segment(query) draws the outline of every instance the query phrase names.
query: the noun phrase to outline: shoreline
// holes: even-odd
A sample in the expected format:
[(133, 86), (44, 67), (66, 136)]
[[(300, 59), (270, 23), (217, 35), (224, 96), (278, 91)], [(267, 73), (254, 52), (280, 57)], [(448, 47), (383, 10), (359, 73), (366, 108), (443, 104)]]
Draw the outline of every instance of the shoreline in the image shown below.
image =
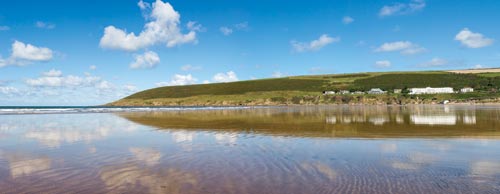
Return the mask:
[(374, 97), (376, 98), (353, 96), (349, 96), (347, 100), (342, 96), (337, 96), (326, 99), (328, 98), (322, 97), (305, 97), (298, 101), (293, 100), (295, 99), (280, 98), (278, 101), (270, 99), (260, 99), (249, 101), (219, 100), (220, 101), (180, 99), (168, 99), (130, 100), (124, 99), (114, 102), (102, 105), (100, 106), (109, 107), (160, 107), (164, 106), (171, 107), (191, 107), (195, 106), (200, 107), (208, 107), (212, 106), (216, 107), (247, 106), (300, 106), (323, 105), (436, 105), (440, 104), (459, 105), (500, 105), (500, 98), (474, 99), (451, 99), (435, 98), (435, 97), (416, 99), (392, 97)]

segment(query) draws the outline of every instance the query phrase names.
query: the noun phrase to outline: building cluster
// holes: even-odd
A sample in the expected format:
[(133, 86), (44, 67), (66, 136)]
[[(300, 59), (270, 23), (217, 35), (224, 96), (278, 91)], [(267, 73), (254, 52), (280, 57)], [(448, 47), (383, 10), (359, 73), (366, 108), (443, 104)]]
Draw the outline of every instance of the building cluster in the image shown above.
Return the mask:
[(410, 95), (427, 94), (432, 94), (449, 93), (454, 93), (454, 92), (453, 88), (449, 87), (443, 87), (437, 88), (427, 87), (425, 88), (410, 88), (409, 91), (410, 91), (409, 93)]
[[(453, 88), (449, 87), (441, 87), (435, 88), (431, 87), (428, 87), (424, 88), (409, 88), (408, 90), (410, 95), (429, 94), (441, 94), (458, 93)], [(367, 94), (384, 94), (388, 92), (378, 88), (373, 88), (368, 91), (364, 92), (365, 91), (358, 91), (350, 92), (349, 90), (327, 91), (323, 91), (323, 95), (333, 95), (337, 94), (341, 95), (354, 94), (352, 95)], [(474, 89), (470, 87), (465, 87), (459, 90), (460, 93), (467, 93), (474, 92)], [(403, 89), (394, 89), (393, 93), (397, 94), (402, 93)]]
[(362, 91), (356, 91), (352, 92), (348, 90), (330, 91), (323, 91), (323, 95), (333, 95), (337, 94), (342, 95), (353, 94), (351, 95), (369, 94), (384, 94), (388, 92), (383, 90), (379, 88), (372, 88), (372, 89), (366, 92)]

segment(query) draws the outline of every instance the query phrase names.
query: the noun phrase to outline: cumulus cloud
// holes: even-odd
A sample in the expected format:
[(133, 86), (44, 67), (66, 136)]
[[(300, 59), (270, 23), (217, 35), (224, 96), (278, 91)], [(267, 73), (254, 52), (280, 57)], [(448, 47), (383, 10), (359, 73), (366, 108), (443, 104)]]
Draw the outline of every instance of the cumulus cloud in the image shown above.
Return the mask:
[(479, 48), (489, 46), (493, 44), (494, 40), (489, 38), (484, 37), (484, 35), (480, 33), (475, 33), (471, 31), (467, 28), (464, 28), (455, 36), (455, 40), (459, 41), (465, 46), (469, 48)]
[(196, 84), (197, 80), (197, 79), (190, 74), (184, 75), (179, 74), (175, 74), (171, 79), (169, 82), (160, 82), (156, 83), (156, 86), (170, 86), (187, 85)]
[(392, 63), (390, 61), (386, 60), (382, 60), (380, 61), (376, 61), (375, 63), (375, 67), (380, 68), (386, 68), (391, 67)]
[(316, 51), (319, 50), (329, 44), (340, 41), (340, 37), (331, 37), (326, 34), (322, 34), (318, 39), (308, 42), (300, 42), (293, 40), (291, 41), (292, 49), (296, 52)]
[(443, 66), (448, 64), (448, 61), (444, 59), (435, 57), (436, 58), (430, 59), (432, 60), (416, 65), (419, 67), (436, 67)]
[(224, 73), (218, 73), (213, 76), (213, 79), (212, 77), (213, 82), (232, 82), (237, 81), (239, 80), (235, 72), (231, 71)]
[(235, 24), (231, 26), (223, 26), (219, 28), (219, 31), (223, 34), (227, 36), (231, 34), (235, 31), (245, 31), (249, 29), (249, 27), (248, 22), (240, 22), (242, 23)]
[(30, 44), (26, 44), (22, 42), (18, 41), (15, 41), (12, 45), (12, 57), (16, 59), (32, 61), (47, 61), (52, 59), (53, 55), (52, 50), (48, 48), (42, 47), (37, 47)]
[(143, 68), (152, 68), (156, 66), (160, 61), (160, 59), (156, 52), (150, 51), (146, 51), (144, 54), (140, 55), (136, 55), (134, 56), (135, 60), (130, 64), (130, 68), (134, 69)]
[(65, 105), (93, 105), (106, 103), (129, 95), (138, 89), (133, 85), (117, 85), (102, 78), (87, 73), (84, 75), (65, 75), (59, 70), (51, 69), (53, 70), (43, 72), (37, 77), (29, 78), (24, 80), (24, 84), (17, 87), (11, 87), (4, 85), (0, 90), (0, 105), (23, 104), (53, 104), (55, 103)]
[(99, 77), (89, 75), (84, 77), (71, 75), (63, 76), (62, 71), (53, 69), (42, 73), (42, 77), (26, 79), (25, 82), (28, 86), (35, 87), (39, 87), (68, 88), (72, 88), (81, 86), (85, 86), (89, 87), (94, 86), (99, 86), (99, 84), (107, 84)]
[[(129, 51), (135, 51), (139, 49), (144, 48), (160, 43), (164, 43), (168, 47), (172, 47), (183, 44), (190, 43), (196, 43), (196, 33), (193, 29), (186, 34), (181, 33), (180, 25), (180, 15), (169, 3), (165, 3), (160, 0), (155, 1), (151, 6), (151, 11), (146, 18), (150, 21), (144, 25), (143, 31), (137, 35), (133, 32), (127, 33), (125, 30), (119, 29), (114, 26), (109, 26), (105, 28), (103, 36), (100, 41), (100, 47), (108, 49), (113, 49)], [(138, 5), (142, 10), (147, 10), (149, 4), (140, 1)]]
[(55, 24), (45, 22), (41, 21), (37, 21), (35, 24), (35, 25), (37, 28), (46, 29), (54, 29), (56, 27)]
[(0, 31), (6, 31), (10, 30), (10, 27), (8, 26), (0, 26)]
[(181, 67), (182, 72), (183, 71), (197, 71), (202, 69), (202, 67), (200, 66), (195, 66), (188, 64)]
[(401, 15), (410, 14), (421, 10), (424, 9), (426, 5), (425, 0), (412, 0), (408, 3), (395, 3), (391, 5), (387, 5), (382, 7), (380, 10), (378, 15), (381, 17), (384, 17), (396, 15)]
[(375, 52), (399, 52), (402, 54), (409, 55), (418, 54), (426, 51), (426, 49), (420, 46), (409, 41), (399, 41), (395, 42), (391, 42), (382, 44), (382, 45), (375, 49)]
[(349, 24), (355, 21), (354, 20), (353, 18), (349, 16), (345, 16), (344, 18), (343, 16), (342, 23), (347, 24)]
[(11, 55), (9, 58), (5, 59), (0, 58), (0, 67), (11, 65), (16, 65), (20, 66), (33, 63), (34, 62), (45, 62), (51, 60), (53, 57), (53, 52), (51, 49), (44, 47), (38, 47), (30, 44), (26, 44), (22, 42), (15, 40), (11, 47)]

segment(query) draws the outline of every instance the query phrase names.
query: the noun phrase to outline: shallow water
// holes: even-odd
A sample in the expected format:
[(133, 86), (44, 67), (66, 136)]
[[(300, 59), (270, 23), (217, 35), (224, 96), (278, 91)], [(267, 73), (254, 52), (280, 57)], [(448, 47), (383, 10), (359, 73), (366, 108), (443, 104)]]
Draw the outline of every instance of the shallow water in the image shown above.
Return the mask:
[(329, 107), (283, 107), (248, 109), (184, 110), (133, 112), (122, 111), (109, 113), (29, 114), (0, 115), (0, 193), (233, 193), (500, 193), (500, 106), (411, 106), (407, 107), (365, 106), (333, 106)]

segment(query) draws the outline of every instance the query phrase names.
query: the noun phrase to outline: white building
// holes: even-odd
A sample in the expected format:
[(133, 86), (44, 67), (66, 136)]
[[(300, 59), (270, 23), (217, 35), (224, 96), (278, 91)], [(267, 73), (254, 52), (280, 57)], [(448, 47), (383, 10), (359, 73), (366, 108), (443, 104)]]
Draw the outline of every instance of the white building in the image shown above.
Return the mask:
[(335, 91), (323, 91), (323, 95), (334, 95), (335, 93)]
[(434, 88), (430, 87), (425, 87), (427, 88), (410, 88), (410, 93), (408, 93), (412, 95), (421, 94), (431, 94), (448, 93), (454, 93), (454, 92), (453, 88), (449, 87)]
[(383, 94), (387, 92), (385, 91), (384, 91), (379, 88), (372, 88), (369, 92), (368, 90), (368, 94)]
[(339, 93), (342, 94), (350, 94), (350, 91), (346, 90), (340, 90)]
[(465, 87), (461, 89), (460, 92), (463, 93), (467, 93), (472, 92), (475, 90), (473, 88), (469, 87)]

